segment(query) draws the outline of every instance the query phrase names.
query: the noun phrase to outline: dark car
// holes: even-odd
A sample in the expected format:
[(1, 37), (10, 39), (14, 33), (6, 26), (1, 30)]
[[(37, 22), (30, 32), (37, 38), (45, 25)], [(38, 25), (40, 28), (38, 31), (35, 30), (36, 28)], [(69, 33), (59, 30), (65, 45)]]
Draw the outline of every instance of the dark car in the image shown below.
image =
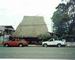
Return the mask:
[(13, 39), (15, 40), (10, 40), (3, 42), (3, 46), (9, 47), (7, 46), (17, 47), (21, 47), (28, 46), (28, 42), (27, 41), (23, 39), (19, 40), (20, 39)]

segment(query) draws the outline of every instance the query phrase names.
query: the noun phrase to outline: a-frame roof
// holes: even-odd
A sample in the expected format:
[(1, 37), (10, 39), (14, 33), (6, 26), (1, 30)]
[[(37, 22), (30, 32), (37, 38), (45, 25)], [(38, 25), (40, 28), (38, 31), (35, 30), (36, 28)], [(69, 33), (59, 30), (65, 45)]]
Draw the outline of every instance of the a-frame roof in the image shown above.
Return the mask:
[(24, 16), (22, 21), (18, 26), (14, 34), (17, 36), (31, 37), (36, 37), (41, 34), (43, 34), (47, 32), (48, 32), (47, 26), (46, 25), (44, 21), (44, 18), (41, 16)]

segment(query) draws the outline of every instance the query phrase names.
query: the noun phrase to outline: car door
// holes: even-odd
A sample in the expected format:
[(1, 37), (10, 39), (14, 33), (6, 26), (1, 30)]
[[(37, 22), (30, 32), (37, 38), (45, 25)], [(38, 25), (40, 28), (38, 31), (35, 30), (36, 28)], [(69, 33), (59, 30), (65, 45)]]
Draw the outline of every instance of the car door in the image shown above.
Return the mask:
[(50, 39), (48, 45), (54, 45), (54, 40), (52, 39)]
[(11, 40), (10, 42), (10, 46), (17, 46), (17, 41), (15, 40)]

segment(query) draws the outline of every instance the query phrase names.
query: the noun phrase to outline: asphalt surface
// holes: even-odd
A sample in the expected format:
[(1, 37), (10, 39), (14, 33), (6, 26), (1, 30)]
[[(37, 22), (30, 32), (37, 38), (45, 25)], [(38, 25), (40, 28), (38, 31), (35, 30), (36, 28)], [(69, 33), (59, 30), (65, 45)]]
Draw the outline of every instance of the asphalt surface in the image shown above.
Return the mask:
[(75, 59), (75, 47), (69, 47), (71, 48), (67, 47), (59, 47), (61, 48), (55, 47), (46, 47), (48, 48), (44, 47), (0, 47), (0, 58), (17, 58), (30, 59)]

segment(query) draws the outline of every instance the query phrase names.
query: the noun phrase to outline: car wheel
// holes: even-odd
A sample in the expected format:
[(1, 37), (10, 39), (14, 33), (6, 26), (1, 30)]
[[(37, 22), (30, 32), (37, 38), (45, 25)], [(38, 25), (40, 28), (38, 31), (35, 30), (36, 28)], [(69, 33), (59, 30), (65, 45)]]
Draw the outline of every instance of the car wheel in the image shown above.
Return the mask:
[(58, 47), (61, 47), (61, 44), (57, 44)]
[(6, 47), (10, 46), (8, 44), (4, 44), (5, 48)]
[(47, 47), (47, 44), (43, 44), (43, 47)]
[(23, 44), (20, 44), (17, 46), (22, 47), (23, 47)]

